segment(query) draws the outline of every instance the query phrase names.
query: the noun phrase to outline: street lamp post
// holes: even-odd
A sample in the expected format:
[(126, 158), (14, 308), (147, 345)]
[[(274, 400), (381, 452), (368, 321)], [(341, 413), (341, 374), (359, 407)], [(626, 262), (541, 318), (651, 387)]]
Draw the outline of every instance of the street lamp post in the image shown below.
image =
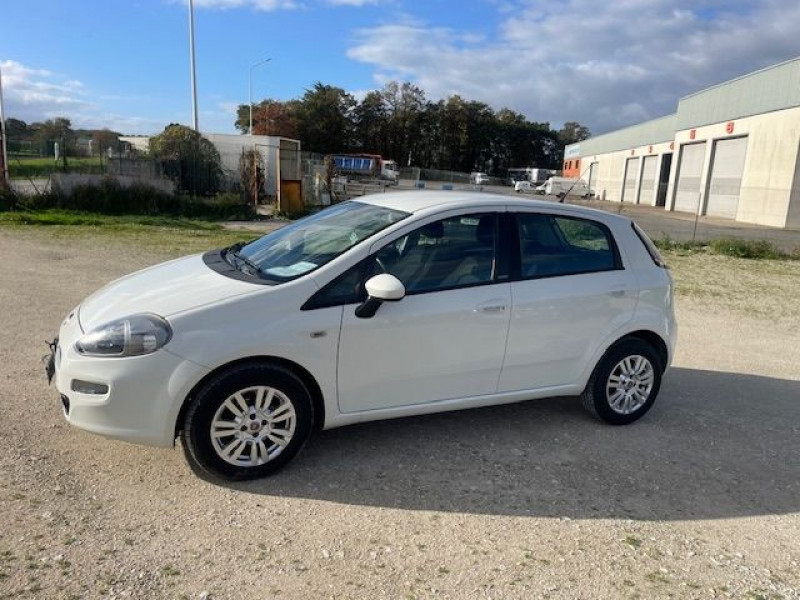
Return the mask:
[(8, 167), (6, 135), (4, 101), (3, 97), (2, 78), (2, 68), (0, 65), (0, 162), (2, 162), (2, 170), (0, 173), (0, 189), (6, 186), (10, 185)]
[(196, 85), (195, 52), (194, 29), (194, 7), (193, 0), (189, 0), (189, 31), (190, 53), (190, 71), (192, 102), (192, 115), (193, 129), (198, 132), (197, 90)]
[(249, 90), (248, 94), (249, 102), (249, 135), (252, 136), (253, 134), (253, 112), (252, 89), (252, 75), (255, 68), (264, 64), (271, 61), (270, 57), (252, 65), (249, 69)]

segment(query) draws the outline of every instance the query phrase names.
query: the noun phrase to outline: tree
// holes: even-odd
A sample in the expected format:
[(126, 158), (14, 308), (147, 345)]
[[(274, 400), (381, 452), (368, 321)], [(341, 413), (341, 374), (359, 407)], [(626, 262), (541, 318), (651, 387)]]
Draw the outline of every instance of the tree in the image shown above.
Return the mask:
[(19, 140), (26, 139), (30, 136), (28, 126), (25, 121), (20, 120), (13, 118), (8, 118), (5, 122), (5, 126), (6, 134), (9, 139)]
[(564, 123), (562, 129), (558, 131), (558, 140), (565, 146), (584, 140), (590, 137), (590, 132), (588, 128), (575, 121), (569, 121)]
[[(489, 105), (455, 95), (435, 102), (427, 101), (423, 89), (408, 82), (391, 81), (380, 90), (369, 91), (359, 103), (343, 89), (318, 82), (299, 99), (287, 101), (265, 100), (254, 107), (254, 132), (293, 137), (301, 140), (305, 149), (321, 153), (359, 152), (380, 155), (404, 165), (469, 172), (479, 170), (504, 177), (510, 167), (560, 168), (564, 145), (589, 137), (589, 129), (571, 120), (559, 131), (551, 129), (550, 124), (530, 120), (524, 115), (505, 108), (495, 111)], [(240, 105), (235, 127), (246, 134), (249, 126), (249, 106)]]
[(354, 120), (355, 147), (362, 152), (372, 154), (384, 154), (387, 150), (389, 131), (389, 118), (383, 97), (378, 91), (370, 91), (363, 99), (354, 110), (353, 116)]
[(60, 147), (60, 152), (63, 157), (75, 152), (75, 135), (71, 125), (70, 119), (63, 117), (58, 117), (53, 119), (49, 119), (41, 123), (35, 123), (31, 124), (30, 128), (33, 132), (33, 140), (35, 148), (43, 155), (52, 155), (54, 144), (58, 143)]
[(341, 88), (325, 85), (317, 81), (313, 87), (305, 92), (298, 105), (298, 136), (308, 150), (324, 154), (331, 154), (350, 150), (352, 145), (353, 131), (353, 113), (356, 103), (353, 97)]
[(107, 153), (109, 148), (116, 149), (119, 144), (119, 138), (120, 134), (107, 129), (93, 131), (92, 138), (92, 153), (100, 155)]
[(163, 162), (165, 174), (177, 181), (180, 190), (200, 195), (210, 195), (219, 191), (222, 181), (221, 158), (216, 148), (210, 141), (194, 130), (179, 124), (170, 124), (159, 134), (150, 139), (150, 153)]
[[(253, 135), (265, 135), (278, 136), (296, 139), (298, 135), (298, 128), (297, 115), (299, 102), (295, 100), (284, 102), (277, 100), (265, 99), (253, 107)], [(237, 112), (236, 128), (243, 134), (249, 133), (249, 117), (250, 113), (248, 105), (239, 105)]]

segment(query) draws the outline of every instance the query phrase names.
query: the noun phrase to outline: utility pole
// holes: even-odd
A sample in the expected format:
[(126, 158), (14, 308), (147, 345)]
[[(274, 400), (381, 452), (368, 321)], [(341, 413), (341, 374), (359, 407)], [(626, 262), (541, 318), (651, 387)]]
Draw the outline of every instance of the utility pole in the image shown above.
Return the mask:
[(6, 130), (5, 125), (5, 114), (2, 81), (2, 68), (0, 65), (0, 189), (4, 188), (10, 185), (8, 169)]
[(189, 31), (190, 53), (190, 75), (191, 83), (192, 105), (192, 121), (194, 130), (198, 132), (198, 122), (197, 99), (196, 80), (195, 57), (194, 24), (194, 7), (193, 0), (189, 0)]

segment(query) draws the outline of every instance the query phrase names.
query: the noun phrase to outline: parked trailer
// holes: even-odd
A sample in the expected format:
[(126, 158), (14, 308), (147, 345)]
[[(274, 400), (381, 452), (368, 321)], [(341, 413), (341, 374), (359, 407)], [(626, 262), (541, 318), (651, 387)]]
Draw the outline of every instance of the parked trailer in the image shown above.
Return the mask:
[(378, 155), (333, 155), (332, 158), (337, 171), (341, 174), (350, 178), (381, 180), (397, 183), (399, 173), (396, 162), (392, 160), (386, 160)]

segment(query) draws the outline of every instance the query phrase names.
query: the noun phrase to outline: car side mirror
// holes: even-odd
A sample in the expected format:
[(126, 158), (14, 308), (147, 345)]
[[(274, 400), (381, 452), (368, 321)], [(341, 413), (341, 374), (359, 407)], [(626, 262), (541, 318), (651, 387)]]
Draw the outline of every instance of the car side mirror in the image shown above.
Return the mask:
[(405, 295), (405, 287), (396, 277), (387, 273), (374, 276), (365, 283), (367, 294), (367, 299), (355, 309), (355, 315), (360, 318), (369, 318), (373, 317), (383, 302), (391, 301), (392, 302), (401, 300)]

